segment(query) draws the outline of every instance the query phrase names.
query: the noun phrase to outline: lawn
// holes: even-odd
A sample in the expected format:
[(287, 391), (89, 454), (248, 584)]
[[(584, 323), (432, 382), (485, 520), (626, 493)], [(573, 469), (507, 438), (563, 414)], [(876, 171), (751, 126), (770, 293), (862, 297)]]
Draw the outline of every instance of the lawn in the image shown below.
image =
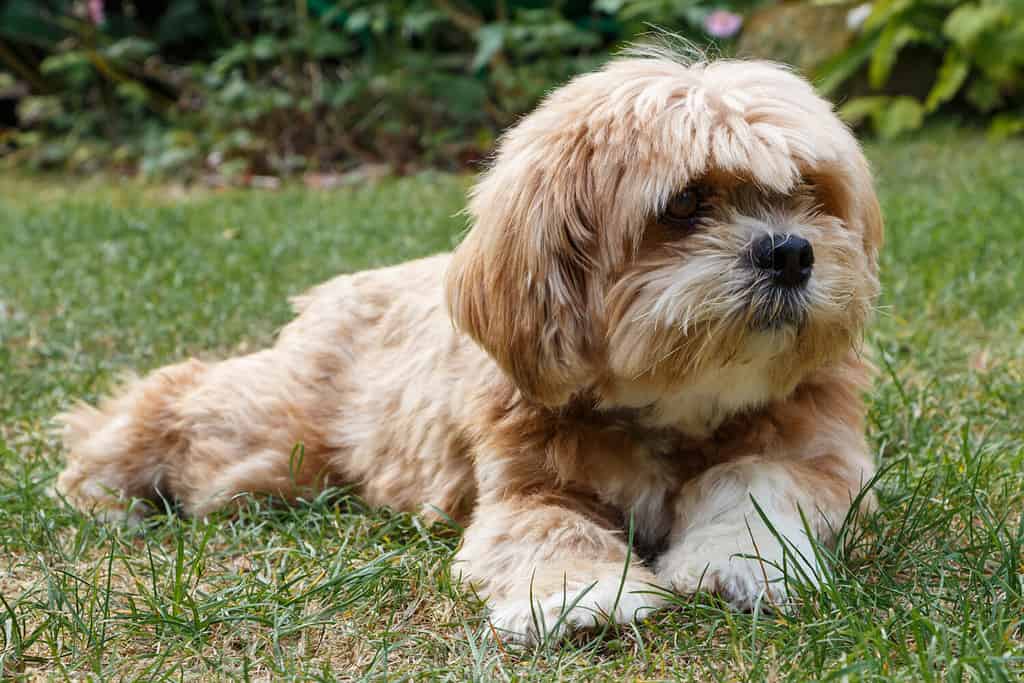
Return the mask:
[(882, 372), (870, 397), (870, 440), (885, 470), (877, 484), (882, 508), (840, 544), (825, 590), (783, 615), (734, 614), (710, 596), (687, 598), (643, 624), (537, 651), (509, 649), (488, 639), (480, 602), (449, 582), (448, 567), (459, 536), (455, 529), (426, 528), (411, 516), (370, 510), (340, 490), (290, 508), (253, 499), (239, 514), (197, 519), (157, 516), (139, 533), (97, 523), (47, 496), (63, 455), (49, 423), (53, 414), (77, 397), (96, 399), (125, 369), (149, 369), (192, 353), (206, 358), (258, 349), (289, 317), (286, 297), (334, 274), (450, 249), (465, 225), (458, 212), (469, 179), (433, 173), (322, 193), (297, 187), (274, 192), (205, 192), (100, 180), (0, 177), (0, 677), (52, 678), (454, 679), (905, 680), (1016, 680), (1024, 674), (1024, 175), (1024, 145), (941, 129), (898, 144), (868, 145), (887, 219), (883, 299), (867, 342)]

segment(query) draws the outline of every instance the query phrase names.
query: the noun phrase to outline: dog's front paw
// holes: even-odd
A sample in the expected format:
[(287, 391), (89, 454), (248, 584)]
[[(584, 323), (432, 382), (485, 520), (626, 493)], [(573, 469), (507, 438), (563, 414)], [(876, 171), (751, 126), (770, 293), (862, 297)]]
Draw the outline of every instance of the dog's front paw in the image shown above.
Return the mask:
[(622, 581), (621, 575), (603, 578), (584, 585), (574, 582), (564, 586), (558, 590), (539, 595), (536, 589), (523, 595), (494, 602), (490, 608), (490, 622), (499, 638), (508, 642), (538, 645), (557, 640), (575, 631), (594, 629), (608, 622), (620, 624), (641, 620), (664, 604), (663, 592), (651, 583), (629, 579)]
[(744, 528), (747, 537), (726, 537), (710, 539), (698, 536), (684, 539), (678, 546), (671, 549), (658, 561), (658, 579), (679, 594), (691, 594), (701, 591), (714, 592), (736, 610), (751, 611), (758, 605), (777, 610), (787, 609), (789, 602), (789, 584), (795, 582), (816, 584), (821, 573), (810, 543), (802, 532), (792, 540), (787, 537), (785, 552), (777, 539), (769, 535), (764, 536), (755, 543)]
[(736, 556), (711, 560), (702, 560), (696, 557), (682, 562), (670, 572), (666, 573), (664, 579), (676, 593), (692, 594), (702, 590), (717, 594), (736, 610), (750, 611), (759, 603), (781, 609), (788, 601), (788, 593), (783, 573), (767, 561), (759, 558), (752, 559)]

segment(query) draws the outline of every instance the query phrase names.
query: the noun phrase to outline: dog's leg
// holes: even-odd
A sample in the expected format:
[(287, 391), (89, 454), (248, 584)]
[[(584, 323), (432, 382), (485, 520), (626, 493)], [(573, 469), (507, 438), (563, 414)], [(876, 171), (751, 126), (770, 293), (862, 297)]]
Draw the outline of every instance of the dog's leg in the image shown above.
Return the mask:
[(762, 457), (750, 457), (713, 467), (682, 488), (676, 504), (675, 521), (668, 550), (657, 562), (657, 577), (680, 594), (706, 590), (718, 593), (737, 609), (750, 610), (761, 600), (765, 607), (784, 608), (788, 597), (786, 579), (817, 586), (822, 572), (808, 531), (826, 543), (843, 520), (859, 490), (871, 476), (874, 468), (865, 454), (861, 457), (821, 456), (798, 460), (774, 460)]
[(658, 588), (653, 574), (630, 556), (623, 534), (568, 506), (527, 497), (480, 505), (466, 531), (452, 571), (489, 601), (490, 621), (499, 637), (513, 641), (539, 643), (574, 630), (594, 628), (609, 621), (624, 623), (639, 620), (664, 603), (664, 591)]
[(314, 410), (330, 401), (316, 401), (316, 390), (288, 370), (295, 366), (272, 350), (209, 365), (194, 360), (155, 371), (144, 379), (131, 381), (97, 408), (82, 404), (57, 419), (63, 423), (68, 465), (57, 480), (56, 490), (78, 508), (111, 517), (137, 518), (145, 509), (132, 503), (134, 499), (165, 500), (180, 505), (187, 514), (205, 514), (244, 492), (266, 493), (288, 497), (322, 483), (326, 463), (317, 427), (321, 420)]

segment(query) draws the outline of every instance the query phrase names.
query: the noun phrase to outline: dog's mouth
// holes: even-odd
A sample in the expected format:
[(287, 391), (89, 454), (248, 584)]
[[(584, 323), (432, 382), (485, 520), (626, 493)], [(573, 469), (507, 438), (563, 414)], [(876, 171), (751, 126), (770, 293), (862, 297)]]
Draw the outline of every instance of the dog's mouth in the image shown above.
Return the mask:
[(769, 331), (787, 327), (802, 328), (807, 324), (809, 316), (809, 304), (807, 295), (803, 289), (783, 288), (769, 285), (758, 289), (751, 303), (750, 327), (756, 331)]

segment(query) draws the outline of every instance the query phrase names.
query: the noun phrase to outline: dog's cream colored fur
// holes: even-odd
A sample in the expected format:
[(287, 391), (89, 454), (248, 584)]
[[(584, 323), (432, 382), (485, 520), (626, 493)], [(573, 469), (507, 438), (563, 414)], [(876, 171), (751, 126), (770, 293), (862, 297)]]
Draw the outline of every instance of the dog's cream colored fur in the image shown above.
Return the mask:
[[(297, 316), (271, 349), (218, 363), (184, 362), (132, 381), (97, 408), (82, 405), (62, 416), (69, 459), (57, 489), (79, 508), (110, 514), (134, 514), (131, 500), (167, 497), (197, 516), (221, 506), (243, 491), (292, 497), (332, 482), (354, 484), (369, 503), (453, 518), (467, 525), (455, 570), (489, 600), (492, 623), (509, 638), (535, 638), (553, 632), (639, 618), (664, 602), (658, 589), (715, 590), (739, 607), (786, 599), (783, 564), (814, 580), (818, 568), (801, 516), (826, 541), (874, 468), (862, 434), (864, 411), (860, 396), (871, 373), (855, 350), (877, 289), (876, 270), (883, 227), (869, 172), (857, 142), (806, 82), (774, 64), (728, 61), (686, 64), (660, 54), (634, 54), (566, 84), (504, 136), (494, 162), (471, 193), (472, 228), (456, 253), (336, 278), (295, 299)], [(775, 232), (809, 239), (816, 259), (809, 283), (788, 302), (750, 263), (754, 239)], [(676, 230), (659, 219), (670, 197), (696, 182), (706, 189), (705, 215), (692, 230)], [(626, 547), (629, 519), (645, 558)], [(785, 543), (766, 526), (751, 499), (755, 499)], [(797, 317), (781, 315), (784, 305), (800, 309)]]

